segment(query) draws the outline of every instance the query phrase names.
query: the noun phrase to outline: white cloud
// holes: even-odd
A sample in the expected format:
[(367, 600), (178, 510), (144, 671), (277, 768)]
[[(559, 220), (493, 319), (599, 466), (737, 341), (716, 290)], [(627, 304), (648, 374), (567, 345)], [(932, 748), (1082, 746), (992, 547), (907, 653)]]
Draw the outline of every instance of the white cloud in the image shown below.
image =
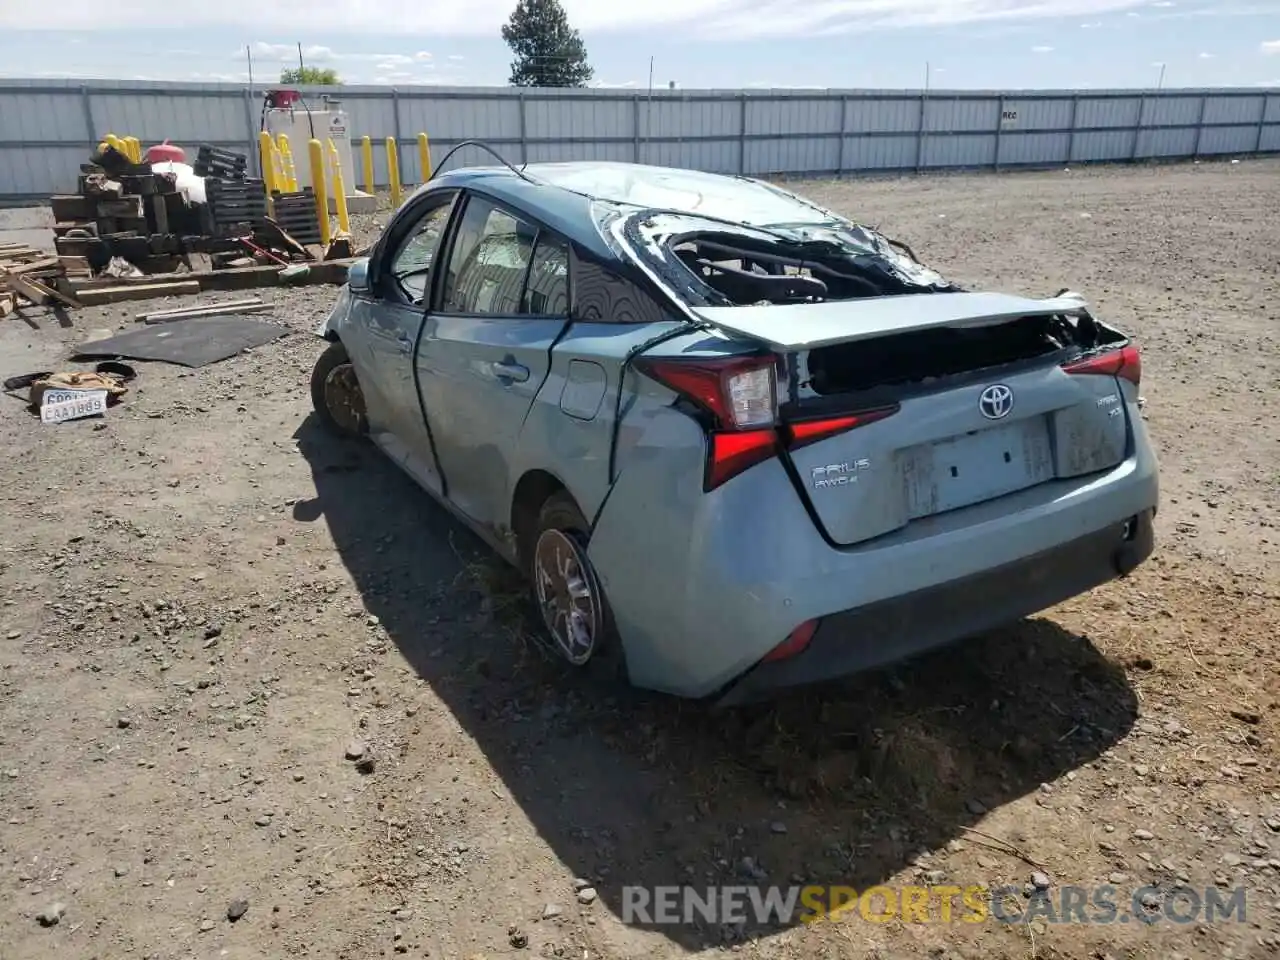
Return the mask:
[(451, 61), (462, 61), (466, 58), (462, 55), (449, 55), (447, 59)]
[(1202, 52), (1198, 54), (1198, 59), (1206, 60), (1215, 58), (1215, 54), (1206, 52)]
[(1176, 3), (1171, 0), (1159, 0), (1150, 4), (1152, 7), (1161, 8), (1168, 8), (1176, 6)]
[(1054, 47), (1045, 45), (1038, 45), (1031, 48), (1032, 52), (1037, 53), (1046, 53), (1053, 52)]
[(1089, 22), (1080, 24), (1080, 29), (1097, 29), (1102, 27), (1104, 25), (1100, 22)]
[(1264, 41), (1260, 46), (1261, 52), (1268, 55), (1280, 54), (1280, 40), (1274, 40), (1272, 41)]
[[(700, 38), (791, 37), (828, 33), (845, 33), (892, 27), (1032, 21), (1064, 17), (1093, 17), (1147, 7), (1145, 0), (841, 0), (812, 0), (800, 5), (791, 0), (652, 0), (635, 4), (602, 3), (598, 0), (563, 0), (571, 22), (585, 32), (625, 32), (647, 27), (658, 29), (682, 25)], [(336, 35), (384, 33), (390, 23), (401, 34), (493, 36), (510, 14), (511, 0), (440, 0), (431, 4), (408, 4), (400, 0), (270, 0), (220, 0), (216, 3), (191, 5), (183, 10), (183, 25), (192, 29), (215, 27), (294, 32), (299, 24), (321, 24)], [(71, 22), (78, 25), (77, 33), (84, 34), (83, 24), (100, 21), (101, 0), (63, 0), (56, 4), (9, 0), (0, 4), (0, 29), (60, 29)], [(170, 0), (134, 0), (112, 7), (111, 26), (118, 29), (151, 27), (172, 15)], [(297, 57), (295, 44), (262, 42), (254, 44), (256, 57), (287, 62)], [(318, 46), (310, 57), (304, 46), (304, 59), (319, 62), (333, 51)], [(386, 58), (366, 55), (373, 63)]]

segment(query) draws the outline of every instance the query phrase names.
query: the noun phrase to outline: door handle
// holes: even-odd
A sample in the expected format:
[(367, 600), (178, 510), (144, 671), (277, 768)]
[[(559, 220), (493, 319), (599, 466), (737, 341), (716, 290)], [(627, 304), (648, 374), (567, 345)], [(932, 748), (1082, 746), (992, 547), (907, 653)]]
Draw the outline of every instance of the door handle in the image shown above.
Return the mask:
[(528, 381), (530, 374), (530, 369), (518, 363), (507, 361), (499, 362), (495, 361), (490, 364), (490, 371), (496, 379), (520, 382)]

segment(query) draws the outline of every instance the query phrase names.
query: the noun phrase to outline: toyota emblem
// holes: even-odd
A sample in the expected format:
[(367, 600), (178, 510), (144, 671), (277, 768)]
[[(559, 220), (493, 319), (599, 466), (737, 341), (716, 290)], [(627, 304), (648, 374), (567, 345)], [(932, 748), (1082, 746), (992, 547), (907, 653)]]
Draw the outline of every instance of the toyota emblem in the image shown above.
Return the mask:
[(1007, 416), (1013, 408), (1014, 399), (1012, 390), (1006, 385), (998, 384), (987, 387), (983, 390), (979, 398), (978, 404), (981, 414), (988, 419), (995, 420), (1001, 419)]

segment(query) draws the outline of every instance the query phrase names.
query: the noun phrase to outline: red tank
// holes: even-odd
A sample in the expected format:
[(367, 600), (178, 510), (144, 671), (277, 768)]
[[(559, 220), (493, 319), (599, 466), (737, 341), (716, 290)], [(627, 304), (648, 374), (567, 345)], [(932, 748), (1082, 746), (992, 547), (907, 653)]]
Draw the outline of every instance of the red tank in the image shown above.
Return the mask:
[(162, 144), (149, 147), (145, 155), (145, 163), (161, 163), (166, 162), (185, 163), (185, 152), (179, 147), (170, 144), (167, 139)]

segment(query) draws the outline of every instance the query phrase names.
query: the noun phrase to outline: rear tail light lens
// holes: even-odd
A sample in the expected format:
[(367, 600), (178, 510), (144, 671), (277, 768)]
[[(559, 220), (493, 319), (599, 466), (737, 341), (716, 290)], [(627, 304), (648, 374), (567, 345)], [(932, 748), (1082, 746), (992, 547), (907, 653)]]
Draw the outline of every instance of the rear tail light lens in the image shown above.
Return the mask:
[(855, 428), (886, 418), (899, 410), (898, 404), (884, 407), (862, 411), (854, 414), (795, 422), (786, 425), (787, 443), (788, 448), (794, 450)]
[(772, 355), (753, 355), (748, 357), (702, 360), (642, 360), (636, 364), (643, 372), (698, 404), (713, 415), (720, 429), (747, 429), (773, 426), (776, 420), (776, 358)]
[(1078, 361), (1064, 365), (1062, 369), (1068, 374), (1079, 375), (1107, 375), (1114, 376), (1127, 380), (1136, 386), (1140, 384), (1142, 369), (1141, 356), (1137, 346), (1127, 345), (1120, 349), (1106, 352)]
[(768, 354), (718, 359), (694, 360), (668, 360), (642, 359), (635, 365), (644, 373), (701, 407), (714, 418), (709, 431), (708, 460), (704, 478), (704, 490), (709, 492), (745, 470), (776, 455), (783, 446), (796, 449), (890, 415), (899, 409), (895, 406), (779, 426), (777, 408), (776, 356)]

